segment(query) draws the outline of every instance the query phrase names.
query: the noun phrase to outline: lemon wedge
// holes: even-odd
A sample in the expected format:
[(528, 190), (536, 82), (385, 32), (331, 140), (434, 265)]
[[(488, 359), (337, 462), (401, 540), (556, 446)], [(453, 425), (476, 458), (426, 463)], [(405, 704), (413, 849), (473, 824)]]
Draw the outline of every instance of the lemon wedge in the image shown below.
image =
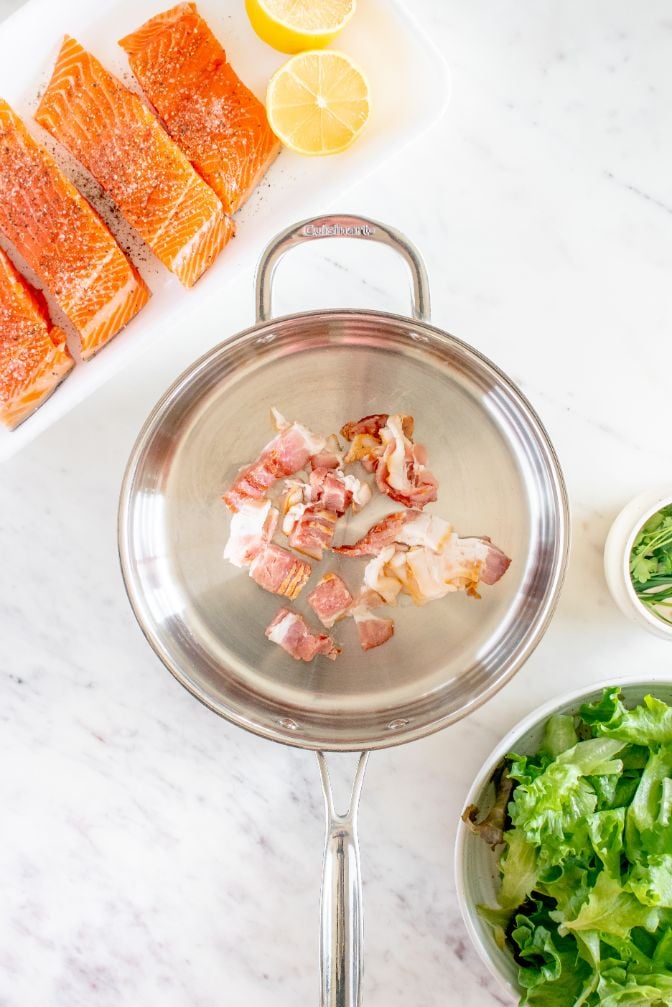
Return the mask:
[(367, 121), (370, 109), (369, 86), (365, 76), (348, 55), (334, 50), (317, 50), (294, 55), (273, 75), (268, 86), (266, 107), (270, 125), (276, 135), (292, 151), (306, 155), (325, 155), (340, 152), (349, 147), (361, 132)]
[(355, 0), (246, 0), (246, 10), (252, 26), (261, 39), (274, 48), (283, 52), (294, 53), (326, 46), (336, 37), (353, 15), (356, 5)]

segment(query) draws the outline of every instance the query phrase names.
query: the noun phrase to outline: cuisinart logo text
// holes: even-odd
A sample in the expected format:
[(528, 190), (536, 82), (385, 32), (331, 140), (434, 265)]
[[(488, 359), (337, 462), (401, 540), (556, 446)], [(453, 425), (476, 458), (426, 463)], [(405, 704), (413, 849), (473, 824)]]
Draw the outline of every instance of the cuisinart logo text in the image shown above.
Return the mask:
[(346, 226), (338, 224), (323, 224), (319, 225), (307, 224), (303, 230), (303, 234), (307, 237), (351, 236), (358, 237), (372, 237), (375, 233), (375, 229), (367, 225), (352, 225)]

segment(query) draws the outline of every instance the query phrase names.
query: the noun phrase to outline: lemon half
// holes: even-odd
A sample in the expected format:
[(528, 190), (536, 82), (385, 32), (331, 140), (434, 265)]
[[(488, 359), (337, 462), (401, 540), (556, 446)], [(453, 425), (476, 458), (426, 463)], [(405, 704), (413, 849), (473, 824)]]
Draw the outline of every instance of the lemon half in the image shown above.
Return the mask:
[(305, 50), (325, 47), (334, 39), (352, 17), (356, 5), (355, 0), (246, 0), (246, 10), (253, 28), (262, 40), (276, 49), (288, 53), (297, 53)]
[(267, 94), (267, 112), (270, 125), (276, 135), (291, 150), (304, 155), (328, 155), (344, 150), (352, 144), (366, 124), (370, 109), (369, 86), (365, 76), (348, 55), (334, 50), (318, 50), (298, 54), (285, 63), (270, 79)]

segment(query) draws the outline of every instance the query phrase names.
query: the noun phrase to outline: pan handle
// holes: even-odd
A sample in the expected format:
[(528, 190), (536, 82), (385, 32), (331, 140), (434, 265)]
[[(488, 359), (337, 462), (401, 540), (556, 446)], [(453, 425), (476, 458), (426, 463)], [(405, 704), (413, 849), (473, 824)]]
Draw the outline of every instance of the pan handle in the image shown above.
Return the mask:
[(264, 322), (272, 319), (272, 289), (275, 270), (280, 260), (289, 249), (304, 242), (326, 238), (347, 237), (377, 242), (389, 246), (404, 258), (410, 269), (412, 280), (412, 317), (420, 321), (430, 321), (430, 306), (429, 283), (426, 269), (418, 251), (413, 244), (394, 228), (364, 217), (349, 215), (326, 215), (307, 219), (283, 231), (272, 240), (263, 253), (257, 269), (256, 282), (256, 322)]
[(317, 752), (324, 794), (327, 823), (322, 883), (320, 954), (321, 958), (321, 1007), (361, 1007), (361, 991), (363, 936), (363, 921), (361, 875), (357, 829), (357, 814), (361, 790), (369, 752), (361, 752), (351, 793), (348, 809), (342, 815), (335, 811), (331, 783), (324, 753)]

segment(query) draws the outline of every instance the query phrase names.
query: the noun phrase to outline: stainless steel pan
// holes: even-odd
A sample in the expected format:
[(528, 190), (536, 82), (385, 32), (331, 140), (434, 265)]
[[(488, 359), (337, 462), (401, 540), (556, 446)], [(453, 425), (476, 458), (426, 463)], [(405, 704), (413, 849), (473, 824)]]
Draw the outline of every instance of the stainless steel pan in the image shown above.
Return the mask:
[[(234, 723), (267, 738), (318, 752), (327, 812), (321, 931), (322, 1007), (354, 1007), (360, 1003), (362, 920), (356, 812), (367, 756), (361, 755), (349, 810), (338, 816), (333, 806), (324, 751), (363, 751), (404, 743), (436, 731), (468, 714), (504, 685), (532, 652), (549, 622), (562, 582), (568, 547), (568, 507), (562, 476), (554, 451), (535, 412), (510, 379), (474, 349), (429, 324), (429, 283), (418, 253), (397, 231), (376, 222), (347, 215), (306, 220), (275, 238), (262, 257), (257, 274), (257, 323), (201, 358), (176, 381), (152, 411), (133, 449), (122, 487), (119, 515), (119, 548), (124, 579), (133, 610), (148, 641), (169, 670), (199, 700)], [(229, 525), (220, 495), (241, 464), (255, 456), (267, 438), (270, 406), (318, 430), (329, 431), (348, 419), (376, 412), (399, 411), (413, 414), (441, 486), (437, 509), (464, 534), (489, 534), (514, 560), (506, 576), (478, 601), (457, 595), (421, 608), (399, 610), (395, 637), (383, 647), (362, 655), (351, 625), (338, 627), (345, 648), (336, 665), (324, 660), (301, 666), (263, 637), (279, 602), (221, 559)], [(271, 300), (274, 268), (286, 251), (299, 243), (333, 236), (385, 243), (404, 257), (411, 271), (413, 319), (378, 311), (315, 311), (272, 319)], [(371, 524), (374, 513), (367, 508), (348, 532), (349, 536)]]

